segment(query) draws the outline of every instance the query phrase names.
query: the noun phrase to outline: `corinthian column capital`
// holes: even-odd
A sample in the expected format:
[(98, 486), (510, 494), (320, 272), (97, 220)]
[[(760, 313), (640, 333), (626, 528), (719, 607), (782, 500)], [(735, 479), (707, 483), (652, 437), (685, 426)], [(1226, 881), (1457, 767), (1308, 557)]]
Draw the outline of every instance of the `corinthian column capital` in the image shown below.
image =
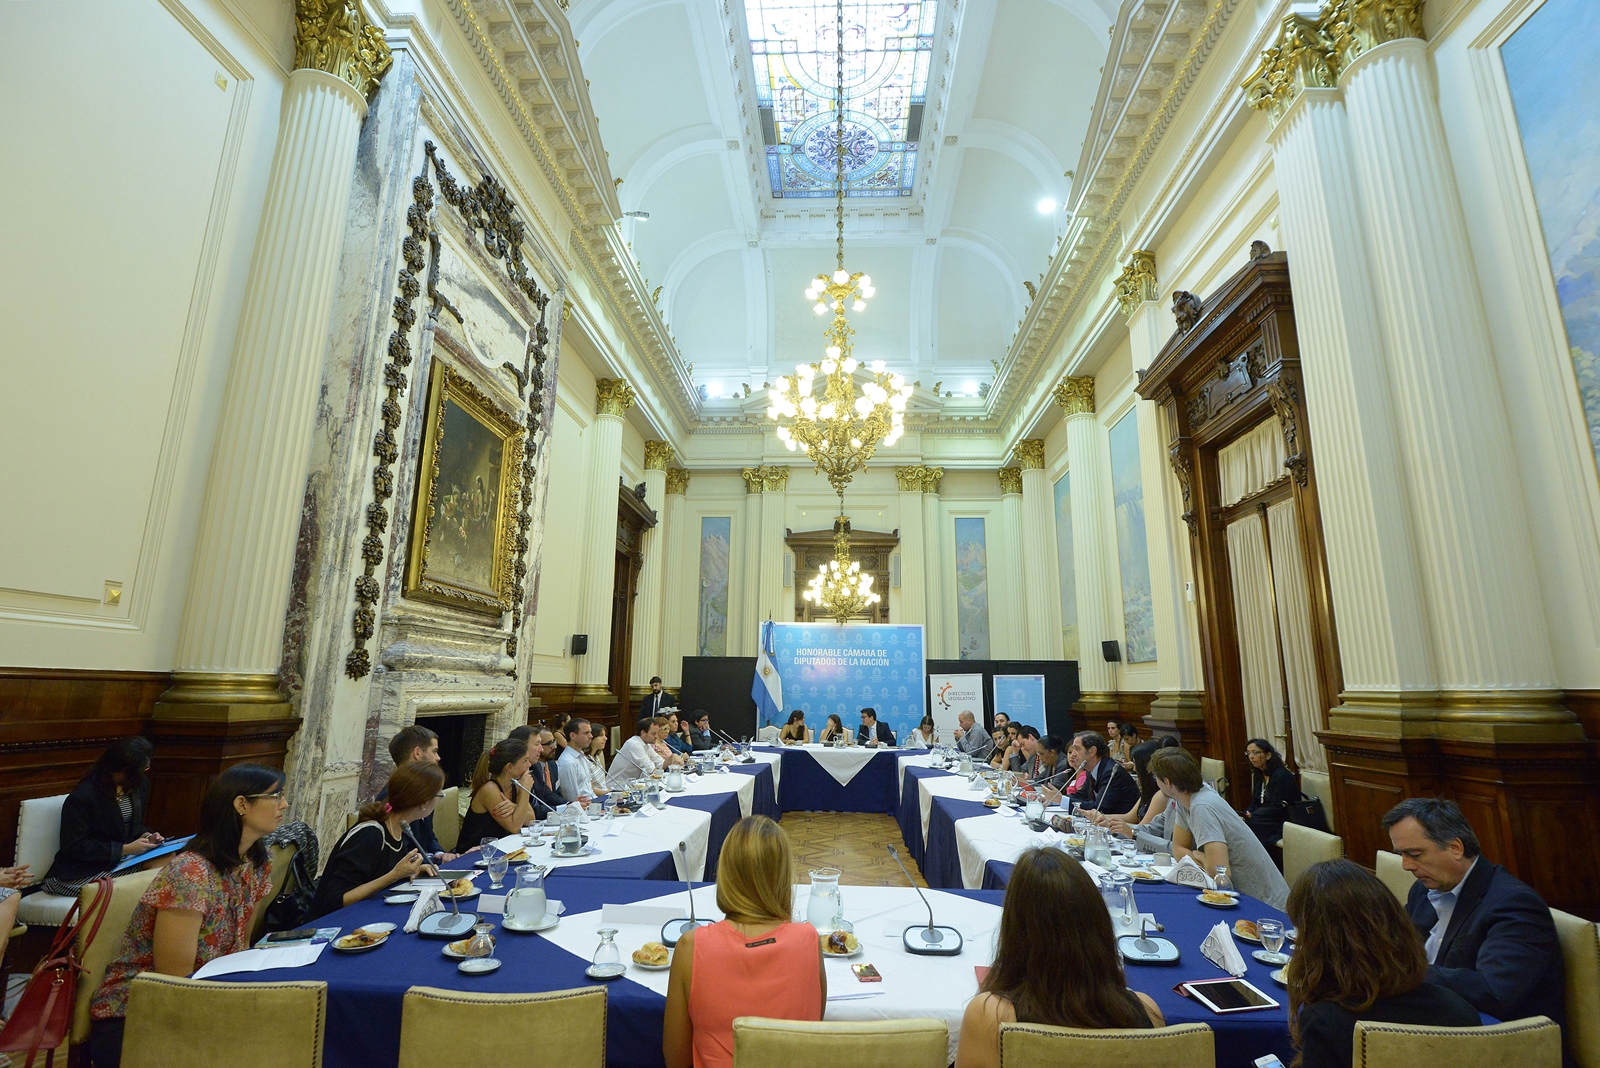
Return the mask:
[(1022, 490), (1022, 468), (1014, 466), (999, 468), (997, 474), (1002, 494), (1020, 494)]
[(1092, 376), (1065, 377), (1053, 392), (1054, 399), (1067, 416), (1078, 414), (1093, 414), (1095, 410), (1095, 397), (1094, 380)]
[(596, 412), (600, 415), (624, 416), (634, 402), (636, 396), (633, 390), (624, 380), (601, 378), (596, 381), (597, 393)]
[(1425, 36), (1422, 14), (1425, 0), (1332, 0), (1324, 6), (1320, 22), (1324, 33), (1337, 56), (1338, 66), (1341, 71), (1364, 53), (1391, 41)]
[(1026, 439), (1017, 443), (1013, 454), (1014, 466), (1021, 471), (1044, 468), (1045, 452), (1043, 439)]
[(1141, 303), (1158, 299), (1156, 267), (1154, 252), (1141, 249), (1133, 251), (1130, 261), (1114, 282), (1119, 306), (1125, 317), (1132, 315)]
[(690, 479), (690, 472), (683, 468), (666, 468), (666, 493), (670, 495), (685, 495)]
[(747, 494), (755, 494), (766, 492), (782, 492), (786, 490), (790, 468), (775, 465), (741, 469), (741, 473), (746, 483)]
[(1324, 28), (1325, 20), (1292, 13), (1283, 17), (1275, 43), (1263, 50), (1257, 66), (1241, 83), (1250, 107), (1268, 112), (1269, 120), (1275, 127), (1305, 88), (1332, 88), (1336, 86), (1340, 62), (1330, 37)]
[(667, 470), (675, 455), (673, 447), (662, 441), (650, 441), (645, 443), (644, 460), (644, 466), (646, 470)]
[(320, 70), (344, 81), (369, 99), (392, 64), (392, 57), (381, 30), (369, 21), (359, 0), (296, 0), (295, 68)]

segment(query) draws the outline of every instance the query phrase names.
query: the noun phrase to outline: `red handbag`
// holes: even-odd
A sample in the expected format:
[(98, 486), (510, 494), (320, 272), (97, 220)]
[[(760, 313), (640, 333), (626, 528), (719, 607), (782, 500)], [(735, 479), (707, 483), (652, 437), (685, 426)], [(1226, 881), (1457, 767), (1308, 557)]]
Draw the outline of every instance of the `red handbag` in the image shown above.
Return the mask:
[(79, 902), (74, 903), (56, 933), (50, 951), (34, 970), (15, 1010), (0, 1032), (0, 1052), (28, 1054), (24, 1068), (33, 1068), (36, 1055), (44, 1050), (46, 1068), (53, 1068), (54, 1052), (69, 1040), (78, 982), (83, 969), (78, 948), (78, 935), (83, 928), (89, 928), (85, 944), (92, 943), (109, 907), (113, 885), (112, 877), (103, 876), (96, 881), (97, 893), (87, 912), (79, 916)]

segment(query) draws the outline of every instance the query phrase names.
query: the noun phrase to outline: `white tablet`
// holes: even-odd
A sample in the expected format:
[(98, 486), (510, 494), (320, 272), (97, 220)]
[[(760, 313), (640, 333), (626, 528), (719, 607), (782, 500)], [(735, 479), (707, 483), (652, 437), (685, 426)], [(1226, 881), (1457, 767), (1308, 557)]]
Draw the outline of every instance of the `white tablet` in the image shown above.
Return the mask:
[(1244, 979), (1221, 979), (1192, 982), (1181, 984), (1183, 990), (1217, 1014), (1227, 1014), (1280, 1007), (1277, 1001)]

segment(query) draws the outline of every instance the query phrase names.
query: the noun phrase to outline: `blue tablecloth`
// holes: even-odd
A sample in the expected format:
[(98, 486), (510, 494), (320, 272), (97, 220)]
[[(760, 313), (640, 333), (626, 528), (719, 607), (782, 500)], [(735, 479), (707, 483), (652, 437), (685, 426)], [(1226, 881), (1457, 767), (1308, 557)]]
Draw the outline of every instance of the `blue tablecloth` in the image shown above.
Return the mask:
[(774, 783), (772, 766), (764, 761), (751, 764), (734, 764), (729, 766), (731, 772), (756, 776), (756, 780), (751, 810), (751, 815), (764, 815), (775, 820), (781, 820), (782, 811), (778, 803)]
[(896, 813), (898, 805), (898, 770), (897, 751), (887, 750), (875, 754), (846, 785), (842, 785), (804, 749), (789, 748), (781, 750), (782, 768), (779, 790), (781, 811), (819, 811)]
[(989, 815), (993, 812), (980, 802), (935, 796), (932, 800), (927, 836), (923, 848), (922, 871), (929, 887), (959, 890), (963, 887), (961, 867), (956, 838), (955, 821), (969, 817)]
[(899, 806), (897, 816), (903, 841), (908, 853), (919, 866), (923, 864), (924, 854), (924, 841), (922, 831), (919, 780), (924, 778), (950, 775), (950, 772), (931, 768), (910, 766), (903, 769), (902, 775)]
[[(493, 993), (534, 992), (600, 985), (583, 974), (589, 961), (560, 949), (542, 937), (501, 932), (496, 954), (504, 966), (488, 976), (464, 977), (442, 953), (442, 942), (400, 934), (370, 953), (347, 955), (326, 950), (314, 966), (221, 976), (224, 982), (322, 981), (328, 983), (328, 1013), (323, 1057), (326, 1068), (389, 1068), (397, 1063), (404, 992), (413, 985)], [(1203, 1022), (1215, 1029), (1218, 1068), (1247, 1068), (1255, 1058), (1272, 1051), (1286, 1064), (1292, 1059), (1285, 1008), (1216, 1017), (1197, 1002), (1172, 992), (1178, 982), (1222, 977), (1223, 973), (1200, 955), (1198, 947), (1210, 925), (1242, 918), (1282, 917), (1280, 913), (1250, 898), (1240, 908), (1218, 912), (1198, 904), (1193, 891), (1171, 886), (1139, 887), (1135, 891), (1141, 910), (1154, 913), (1182, 952), (1180, 963), (1169, 967), (1128, 966), (1128, 985), (1153, 997), (1169, 1024)], [(625, 977), (608, 983), (607, 1064), (613, 1068), (662, 1068), (662, 1021), (666, 999)], [(569, 914), (592, 911), (609, 902), (627, 902), (659, 896), (661, 888), (641, 880), (557, 877), (546, 880), (549, 897), (563, 901)], [(324, 921), (347, 931), (370, 921), (402, 922), (406, 910), (370, 900), (335, 912)], [(1286, 993), (1271, 981), (1268, 967), (1249, 958), (1250, 945), (1240, 944), (1250, 982), (1287, 1004)], [(993, 891), (957, 891), (961, 896), (1000, 905), (1004, 894)], [(449, 1044), (447, 1036), (430, 1036), (429, 1042)]]

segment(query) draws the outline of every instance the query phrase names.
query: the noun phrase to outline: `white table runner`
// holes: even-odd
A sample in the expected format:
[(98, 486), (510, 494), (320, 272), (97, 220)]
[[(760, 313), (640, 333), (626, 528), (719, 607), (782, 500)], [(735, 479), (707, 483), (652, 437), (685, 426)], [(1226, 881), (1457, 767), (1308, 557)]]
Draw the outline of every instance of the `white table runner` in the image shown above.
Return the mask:
[(790, 748), (802, 748), (842, 786), (848, 786), (851, 781), (884, 748), (853, 747), (833, 748), (812, 744)]
[(672, 797), (701, 796), (714, 794), (736, 792), (742, 816), (749, 816), (752, 810), (755, 780), (755, 776), (732, 773), (724, 774), (713, 773), (696, 777), (686, 783), (683, 791), (676, 793), (663, 792), (664, 799)]
[(967, 801), (982, 802), (990, 793), (988, 784), (980, 778), (976, 784), (969, 783), (962, 775), (932, 776), (918, 780), (922, 835), (925, 844), (927, 839), (933, 797), (944, 797)]
[[(711, 815), (701, 811), (670, 806), (659, 811), (647, 806), (645, 811), (631, 816), (614, 818), (609, 825), (597, 818), (582, 827), (599, 854), (577, 858), (553, 857), (550, 839), (528, 850), (530, 862), (556, 869), (581, 866), (661, 852), (672, 853), (678, 878), (700, 880), (704, 875)], [(508, 852), (522, 847), (522, 839), (519, 833), (499, 839), (495, 845)], [(688, 870), (676, 848), (679, 842), (684, 842), (688, 856)]]
[[(940, 924), (957, 927), (966, 942), (963, 954), (953, 957), (913, 956), (904, 950), (902, 936), (905, 926), (926, 923), (927, 911), (912, 888), (847, 886), (841, 888), (845, 914), (865, 948), (859, 958), (825, 961), (829, 998), (824, 1015), (827, 1020), (866, 1021), (929, 1017), (942, 1019), (949, 1029), (948, 1058), (954, 1059), (961, 1019), (968, 1001), (978, 991), (974, 967), (992, 964), (1001, 908), (934, 890), (925, 891)], [(588, 961), (599, 942), (602, 909), (563, 917), (558, 927), (542, 936), (561, 948)], [(619, 924), (616, 942), (629, 968), (626, 977), (665, 996), (670, 971), (645, 971), (631, 965), (631, 953), (649, 941), (659, 941), (660, 924)], [(723, 916), (715, 907), (715, 887), (709, 886), (694, 890), (696, 916), (718, 920)], [(636, 903), (669, 906), (687, 916), (687, 890)], [(884, 977), (881, 983), (861, 984), (850, 969), (852, 963), (872, 963)], [(810, 887), (795, 886), (795, 917), (804, 917)]]
[[(955, 826), (958, 853), (962, 874), (963, 888), (981, 890), (986, 864), (991, 860), (1013, 864), (1026, 849), (1060, 842), (1060, 834), (1041, 833), (1031, 830), (1021, 816), (984, 815), (957, 820)], [(1084, 868), (1096, 882), (1106, 871), (1097, 865), (1085, 861)]]

